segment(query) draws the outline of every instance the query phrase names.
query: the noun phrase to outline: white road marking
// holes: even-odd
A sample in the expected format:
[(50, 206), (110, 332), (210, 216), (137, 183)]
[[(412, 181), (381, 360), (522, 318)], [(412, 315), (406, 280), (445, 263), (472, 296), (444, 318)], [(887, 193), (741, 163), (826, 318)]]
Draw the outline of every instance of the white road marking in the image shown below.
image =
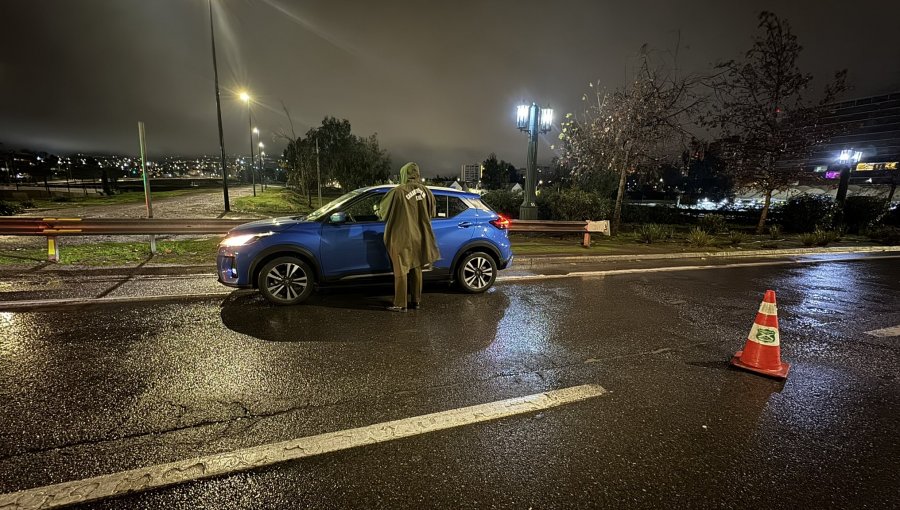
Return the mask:
[(764, 266), (804, 264), (813, 264), (829, 262), (854, 261), (890, 258), (900, 258), (900, 256), (885, 256), (881, 257), (874, 257), (840, 258), (809, 260), (790, 260), (709, 265), (673, 266), (650, 268), (642, 268), (611, 270), (581, 271), (555, 275), (529, 275), (507, 276), (498, 277), (495, 281), (502, 282), (573, 278), (598, 277), (628, 274), (666, 272), (689, 271), (713, 269), (721, 269)]
[(599, 385), (589, 384), (520, 397), (370, 425), (363, 427), (328, 433), (213, 455), (164, 464), (0, 495), (0, 510), (25, 510), (53, 508), (111, 497), (254, 469), (292, 460), (454, 428), (552, 408), (601, 396), (608, 392)]
[(900, 325), (891, 327), (875, 330), (864, 332), (867, 334), (878, 337), (889, 337), (900, 336)]

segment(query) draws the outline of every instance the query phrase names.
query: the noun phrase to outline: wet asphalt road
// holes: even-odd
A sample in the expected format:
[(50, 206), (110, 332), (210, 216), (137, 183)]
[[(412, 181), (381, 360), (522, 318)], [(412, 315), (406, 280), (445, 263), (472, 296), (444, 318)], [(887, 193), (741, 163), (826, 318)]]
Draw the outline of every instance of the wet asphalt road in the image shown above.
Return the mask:
[[(11, 491), (589, 383), (604, 386), (608, 395), (562, 407), (346, 451), (82, 506), (86, 508), (606, 508), (798, 508), (896, 508), (900, 495), (900, 337), (875, 337), (864, 332), (900, 325), (900, 257), (501, 283), (485, 295), (469, 296), (434, 287), (426, 294), (425, 309), (404, 316), (380, 311), (388, 299), (383, 289), (325, 292), (301, 308), (273, 308), (253, 293), (168, 302), (104, 304), (0, 314), (0, 493)], [(728, 368), (727, 361), (743, 345), (765, 289), (777, 290), (783, 357), (793, 365), (785, 383)]]

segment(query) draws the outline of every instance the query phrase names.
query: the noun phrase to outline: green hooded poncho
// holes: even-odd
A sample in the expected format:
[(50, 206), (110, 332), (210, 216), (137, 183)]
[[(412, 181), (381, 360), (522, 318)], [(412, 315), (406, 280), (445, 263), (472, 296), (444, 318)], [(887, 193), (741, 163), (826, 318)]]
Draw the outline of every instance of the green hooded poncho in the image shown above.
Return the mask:
[(416, 163), (408, 163), (401, 168), (399, 185), (388, 193), (379, 205), (379, 216), (386, 221), (384, 236), (384, 242), (391, 259), (399, 261), (401, 266), (393, 271), (406, 273), (413, 268), (426, 266), (441, 258), (430, 220), (437, 215), (435, 197), (429, 189), (420, 183), (420, 172)]

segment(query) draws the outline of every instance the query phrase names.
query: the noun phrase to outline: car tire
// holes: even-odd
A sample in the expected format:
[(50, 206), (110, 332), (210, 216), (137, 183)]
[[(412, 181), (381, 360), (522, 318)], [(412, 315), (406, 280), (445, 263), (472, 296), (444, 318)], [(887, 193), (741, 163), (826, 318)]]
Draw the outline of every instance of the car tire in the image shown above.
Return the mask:
[(257, 285), (262, 295), (271, 302), (278, 305), (295, 305), (301, 303), (307, 299), (313, 291), (315, 282), (315, 275), (307, 263), (298, 258), (290, 256), (283, 256), (272, 260), (262, 266), (258, 274)]
[(498, 270), (496, 262), (492, 256), (487, 253), (478, 251), (470, 253), (464, 256), (457, 266), (456, 273), (456, 281), (462, 290), (469, 293), (482, 293), (489, 289), (495, 282)]

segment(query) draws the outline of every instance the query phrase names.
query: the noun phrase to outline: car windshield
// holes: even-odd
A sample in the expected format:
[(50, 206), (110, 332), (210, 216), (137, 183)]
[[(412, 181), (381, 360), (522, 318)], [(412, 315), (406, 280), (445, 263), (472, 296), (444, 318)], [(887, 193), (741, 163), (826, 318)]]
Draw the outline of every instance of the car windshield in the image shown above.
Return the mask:
[(305, 217), (301, 216), (296, 217), (296, 219), (304, 219), (308, 221), (316, 221), (321, 218), (330, 211), (337, 209), (350, 200), (362, 193), (364, 189), (359, 189), (349, 192), (317, 209)]

